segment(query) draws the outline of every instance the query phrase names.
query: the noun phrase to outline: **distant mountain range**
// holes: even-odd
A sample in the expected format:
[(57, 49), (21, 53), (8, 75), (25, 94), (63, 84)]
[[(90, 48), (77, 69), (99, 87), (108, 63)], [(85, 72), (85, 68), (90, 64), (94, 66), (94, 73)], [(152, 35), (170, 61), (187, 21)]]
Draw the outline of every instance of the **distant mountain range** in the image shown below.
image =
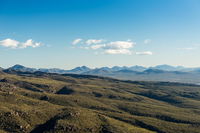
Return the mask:
[(6, 69), (0, 68), (0, 71), (9, 72), (13, 71), (30, 72), (38, 72), (36, 71), (49, 73), (66, 74), (70, 73), (73, 74), (94, 75), (114, 78), (127, 80), (148, 81), (164, 81), (177, 82), (192, 83), (199, 84), (200, 82), (200, 68), (188, 68), (181, 66), (160, 65), (152, 67), (134, 66), (129, 67), (125, 66), (119, 67), (121, 66), (115, 66), (111, 68), (107, 67), (96, 68), (94, 69), (90, 68), (86, 66), (77, 67), (73, 69), (69, 70), (66, 70), (55, 68), (48, 69), (44, 68), (37, 69), (35, 68), (29, 68), (18, 64)]
[[(61, 74), (68, 73), (82, 74), (87, 73), (92, 73), (109, 72), (145, 72), (145, 73), (149, 71), (156, 71), (160, 70), (165, 71), (176, 71), (185, 72), (200, 71), (200, 67), (198, 68), (187, 68), (182, 66), (178, 66), (162, 65), (158, 65), (153, 67), (149, 67), (137, 66), (139, 65), (129, 67), (125, 66), (119, 67), (121, 66), (115, 66), (111, 68), (107, 67), (96, 68), (94, 69), (90, 68), (86, 66), (77, 67), (73, 69), (69, 70), (67, 70), (56, 68), (49, 68), (51, 69), (43, 68), (38, 68), (40, 69), (26, 67), (18, 64), (7, 69), (18, 71), (27, 72), (25, 71), (32, 72), (39, 71), (43, 72), (52, 73), (57, 73)], [(0, 70), (2, 70), (4, 69), (0, 67)]]

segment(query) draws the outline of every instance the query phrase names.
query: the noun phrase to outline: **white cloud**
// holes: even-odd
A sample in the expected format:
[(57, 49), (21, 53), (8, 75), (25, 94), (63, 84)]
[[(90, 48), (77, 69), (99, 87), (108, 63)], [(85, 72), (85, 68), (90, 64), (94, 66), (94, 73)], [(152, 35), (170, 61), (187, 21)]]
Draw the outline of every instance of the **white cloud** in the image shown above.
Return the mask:
[(85, 47), (81, 46), (78, 48), (88, 50), (91, 48), (89, 47)]
[(89, 45), (94, 44), (102, 43), (104, 41), (100, 39), (99, 40), (93, 39), (88, 39), (85, 43)]
[(114, 41), (116, 42), (111, 42), (107, 44), (105, 48), (108, 49), (128, 49), (133, 47), (135, 43), (131, 41)]
[(139, 55), (152, 55), (154, 54), (150, 51), (144, 51), (142, 52), (137, 52), (134, 54)]
[(197, 48), (193, 47), (188, 47), (184, 48), (179, 48), (179, 50), (195, 50)]
[(21, 44), (20, 48), (24, 48), (31, 47), (35, 48), (41, 46), (41, 43), (35, 42), (31, 39), (27, 40), (25, 43), (21, 43)]
[(130, 49), (133, 48), (136, 43), (133, 42), (129, 40), (127, 41), (118, 41), (110, 42), (104, 45), (106, 46), (102, 47), (104, 49), (104, 53), (109, 54), (126, 54), (131, 55), (132, 53)]
[(74, 45), (75, 45), (81, 42), (83, 40), (80, 38), (75, 39), (72, 43)]
[(145, 41), (144, 39), (144, 44), (148, 44), (152, 42), (152, 40), (150, 39), (146, 39)]
[(16, 48), (17, 48), (20, 43), (21, 42), (19, 42), (15, 40), (9, 39), (10, 38), (0, 41), (0, 45), (5, 47)]
[(0, 45), (4, 47), (15, 48), (22, 48), (33, 47), (33, 48), (41, 46), (41, 43), (35, 42), (31, 39), (30, 39), (25, 42), (21, 42), (11, 39), (7, 38), (9, 39), (7, 39), (0, 41)]
[(96, 44), (98, 45), (93, 45), (92, 44), (91, 49), (95, 50), (98, 49), (105, 47), (105, 44)]
[(126, 54), (130, 55), (133, 53), (128, 49), (109, 49), (105, 50), (105, 53), (110, 54)]
[(100, 49), (104, 51), (103, 53), (110, 54), (129, 54), (129, 56), (132, 52), (130, 50), (134, 45), (136, 43), (129, 41), (115, 41), (113, 42), (109, 42), (104, 44), (100, 44), (92, 45), (91, 44), (90, 49), (95, 50)]
[(124, 41), (111, 41), (111, 42), (99, 39), (87, 39), (89, 40), (85, 41), (86, 42), (84, 43), (88, 45), (82, 45), (81, 47), (78, 47), (82, 49), (87, 49), (94, 50), (96, 52), (101, 52), (105, 54), (124, 54), (131, 55), (132, 53), (132, 49), (135, 45), (136, 43), (130, 40)]

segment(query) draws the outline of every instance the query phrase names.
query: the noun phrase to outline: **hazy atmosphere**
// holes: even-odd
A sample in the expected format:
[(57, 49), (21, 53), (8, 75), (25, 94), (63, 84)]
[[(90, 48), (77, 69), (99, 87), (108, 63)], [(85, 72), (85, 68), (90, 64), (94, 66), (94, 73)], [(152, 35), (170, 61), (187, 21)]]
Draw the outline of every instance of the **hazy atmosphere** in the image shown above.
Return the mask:
[(21, 64), (29, 67), (40, 68), (55, 68), (70, 69), (79, 66), (85, 65), (93, 68), (107, 66), (131, 66), (135, 65), (152, 66), (163, 64), (176, 65), (181, 65), (189, 67), (200, 67), (200, 62), (196, 61), (200, 58), (200, 25), (200, 13), (200, 0), (56, 0), (19, 0), (15, 1), (9, 0), (0, 0), (0, 51), (1, 67), (6, 68), (16, 64)]
[(0, 0), (0, 133), (200, 133), (200, 19), (200, 0)]

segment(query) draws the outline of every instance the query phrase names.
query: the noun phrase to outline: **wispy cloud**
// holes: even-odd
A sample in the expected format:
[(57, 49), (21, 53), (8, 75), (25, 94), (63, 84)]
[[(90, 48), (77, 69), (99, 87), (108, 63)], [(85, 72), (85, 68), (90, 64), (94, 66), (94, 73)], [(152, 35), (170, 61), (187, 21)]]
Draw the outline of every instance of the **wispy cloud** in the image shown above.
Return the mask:
[(131, 50), (129, 49), (133, 48), (133, 47), (135, 43), (129, 40), (127, 41), (117, 41), (107, 42), (103, 44), (100, 44), (92, 45), (89, 47), (93, 50), (97, 50), (98, 49), (103, 50), (103, 53), (108, 54), (130, 54), (128, 55), (132, 54)]
[(194, 50), (197, 48), (195, 47), (187, 47), (183, 48), (177, 48), (180, 50), (188, 50), (186, 51)]
[(79, 38), (75, 39), (72, 43), (74, 45), (75, 45), (81, 42), (83, 39)]
[(13, 48), (13, 49), (16, 48), (25, 48), (30, 47), (35, 48), (41, 46), (41, 43), (37, 42), (35, 42), (31, 39), (26, 40), (28, 41), (23, 42), (19, 42), (19, 41), (8, 38), (9, 39), (2, 40), (0, 41), (0, 45), (4, 47)]
[(100, 39), (89, 39), (85, 41), (84, 40), (80, 40), (83, 42), (81, 46), (77, 46), (77, 47), (82, 49), (93, 50), (97, 53), (98, 52), (106, 54), (120, 54), (129, 55), (133, 54), (142, 55), (152, 55), (153, 53), (149, 51), (139, 52), (134, 53), (132, 52), (134, 47), (136, 44), (137, 43), (130, 40), (123, 41), (119, 40), (121, 41), (107, 41)]
[(106, 46), (106, 44), (98, 44), (96, 45), (92, 45), (90, 48), (94, 50), (102, 48)]
[(15, 40), (9, 39), (10, 38), (0, 41), (0, 45), (6, 47), (14, 48), (18, 47), (18, 46), (20, 42), (19, 42)]
[(105, 40), (99, 39), (100, 40), (94, 39), (88, 39), (85, 43), (89, 45), (94, 44), (98, 44), (103, 42)]
[(130, 55), (133, 53), (128, 49), (107, 49), (106, 48), (105, 53), (110, 54), (125, 54)]
[(152, 42), (152, 40), (150, 39), (146, 39), (145, 41), (144, 39), (144, 44), (148, 44)]
[(110, 42), (106, 44), (105, 45), (103, 48), (105, 51), (105, 53), (110, 54), (128, 54), (128, 55), (132, 54), (131, 50), (129, 49), (133, 48), (136, 43), (129, 40), (127, 41), (116, 41)]
[(143, 51), (141, 52), (137, 52), (134, 54), (139, 55), (152, 55), (154, 54), (150, 51)]
[(134, 42), (127, 40), (129, 41), (116, 41), (108, 43), (106, 46), (107, 49), (129, 49), (133, 47), (135, 43)]

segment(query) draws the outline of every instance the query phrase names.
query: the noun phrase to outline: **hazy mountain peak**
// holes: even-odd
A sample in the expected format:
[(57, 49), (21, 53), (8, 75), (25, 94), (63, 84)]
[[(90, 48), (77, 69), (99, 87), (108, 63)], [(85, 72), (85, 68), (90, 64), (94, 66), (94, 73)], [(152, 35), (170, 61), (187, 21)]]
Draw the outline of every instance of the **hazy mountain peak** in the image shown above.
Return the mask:
[(175, 71), (180, 70), (185, 68), (181, 66), (173, 66), (165, 64), (161, 64), (163, 65), (159, 65), (152, 67), (149, 68), (152, 69), (157, 69), (167, 71)]
[(89, 67), (85, 66), (81, 66), (81, 68), (87, 69), (91, 69)]
[(71, 70), (90, 70), (90, 68), (86, 66), (80, 66), (78, 67), (77, 67)]
[(17, 71), (21, 71), (25, 72), (25, 71), (29, 72), (33, 72), (37, 70), (38, 69), (33, 68), (29, 68), (19, 64), (17, 64), (13, 66), (9, 68), (9, 69)]
[(80, 74), (91, 70), (89, 67), (85, 66), (81, 66), (77, 67), (73, 69), (67, 71), (67, 72), (72, 73)]
[(145, 69), (144, 73), (162, 73), (166, 71), (164, 71), (159, 69), (151, 68), (146, 70)]
[(20, 69), (25, 68), (25, 66), (18, 64), (15, 65), (9, 68), (16, 69)]
[(133, 71), (137, 71), (141, 72), (147, 69), (147, 68), (142, 66), (136, 65), (135, 66), (131, 66), (129, 69)]

